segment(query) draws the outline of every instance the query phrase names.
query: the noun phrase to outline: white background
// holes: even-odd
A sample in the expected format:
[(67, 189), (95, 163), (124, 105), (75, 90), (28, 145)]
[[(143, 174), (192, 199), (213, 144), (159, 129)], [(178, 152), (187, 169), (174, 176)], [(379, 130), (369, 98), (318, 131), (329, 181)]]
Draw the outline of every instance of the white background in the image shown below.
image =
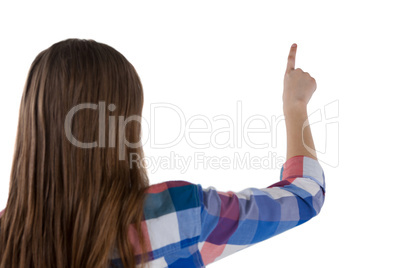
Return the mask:
[[(33, 1), (2, 3), (0, 9), (1, 40), (0, 45), (0, 108), (1, 120), (0, 143), (0, 210), (6, 206), (10, 171), (14, 145), (20, 100), (29, 66), (37, 54), (54, 43), (69, 38), (93, 39), (112, 46), (125, 55), (135, 67), (142, 80), (145, 96), (144, 117), (149, 119), (151, 103), (165, 102), (173, 104), (182, 110), (187, 119), (194, 115), (201, 114), (209, 118), (221, 114), (236, 115), (236, 101), (241, 100), (244, 118), (253, 115), (280, 116), (282, 112), (283, 77), (290, 45), (294, 42), (298, 44), (296, 66), (310, 73), (317, 81), (317, 89), (309, 105), (309, 113), (319, 110), (324, 111), (325, 105), (335, 102), (339, 105), (331, 124), (319, 123), (311, 126), (315, 142), (325, 172), (327, 183), (326, 201), (320, 214), (309, 222), (212, 264), (208, 267), (362, 267), (400, 267), (401, 215), (401, 126), (400, 114), (402, 44), (400, 36), (401, 17), (398, 1), (313, 1), (147, 1), (126, 2), (78, 1), (53, 2)], [(280, 168), (254, 169), (205, 169), (190, 167), (184, 175), (179, 169), (172, 168), (150, 173), (151, 183), (177, 179), (214, 187), (223, 191), (231, 190), (236, 191), (249, 187), (265, 187), (278, 181)], [(168, 156), (171, 150), (183, 156), (193, 156), (195, 152), (203, 152), (207, 155), (232, 157), (234, 153), (264, 156), (270, 151), (284, 158), (286, 150), (284, 122), (278, 125), (277, 148), (253, 149), (244, 144), (230, 149), (195, 149), (184, 140), (170, 149), (152, 149), (149, 143), (143, 145), (147, 156)], [(156, 118), (155, 138), (167, 139), (179, 131), (178, 118), (170, 120), (167, 112)], [(255, 134), (255, 141), (267, 141), (272, 137), (268, 134)], [(204, 142), (209, 134), (196, 134), (192, 141)]]

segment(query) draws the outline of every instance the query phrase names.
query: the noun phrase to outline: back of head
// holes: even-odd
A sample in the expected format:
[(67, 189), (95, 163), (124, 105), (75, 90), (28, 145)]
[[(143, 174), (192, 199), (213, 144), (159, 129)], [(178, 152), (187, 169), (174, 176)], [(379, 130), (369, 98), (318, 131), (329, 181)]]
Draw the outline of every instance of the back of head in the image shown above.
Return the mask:
[[(33, 62), (29, 71), (21, 102), (18, 127), (10, 181), (9, 195), (5, 212), (0, 219), (0, 268), (13, 267), (107, 267), (111, 252), (117, 248), (125, 267), (134, 267), (135, 252), (127, 236), (128, 227), (132, 223), (139, 232), (144, 196), (148, 181), (145, 169), (140, 165), (130, 166), (129, 153), (135, 153), (140, 157), (144, 156), (140, 145), (141, 125), (139, 120), (125, 120), (131, 116), (141, 117), (143, 102), (143, 92), (141, 82), (134, 68), (124, 56), (110, 46), (90, 40), (68, 39), (57, 43), (40, 53)], [(138, 144), (128, 149), (126, 145)], [(139, 243), (143, 245), (141, 234)]]

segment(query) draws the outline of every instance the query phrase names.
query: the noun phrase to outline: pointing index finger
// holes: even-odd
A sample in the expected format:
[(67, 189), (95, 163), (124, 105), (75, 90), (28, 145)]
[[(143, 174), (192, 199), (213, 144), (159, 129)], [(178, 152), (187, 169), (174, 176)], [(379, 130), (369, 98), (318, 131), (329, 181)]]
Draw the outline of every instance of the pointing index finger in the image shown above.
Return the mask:
[(297, 45), (295, 42), (291, 47), (288, 58), (287, 69), (286, 67), (286, 72), (288, 72), (292, 70), (294, 70), (295, 66), (295, 59), (296, 55)]

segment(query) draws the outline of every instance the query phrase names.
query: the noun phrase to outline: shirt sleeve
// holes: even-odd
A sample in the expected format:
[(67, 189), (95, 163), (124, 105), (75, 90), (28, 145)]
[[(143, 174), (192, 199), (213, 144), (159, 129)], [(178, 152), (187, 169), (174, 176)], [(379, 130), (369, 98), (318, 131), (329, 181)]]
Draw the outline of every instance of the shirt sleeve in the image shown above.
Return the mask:
[(309, 220), (318, 214), (323, 206), (325, 194), (325, 179), (323, 170), (318, 161), (306, 156), (294, 156), (284, 163), (281, 170), (280, 181), (266, 188), (248, 188), (238, 192), (224, 192), (218, 191), (213, 187), (203, 188), (198, 183), (198, 189), (201, 200), (201, 231), (199, 246), (202, 258), (205, 265), (209, 264), (245, 248), (274, 236), (299, 225)]

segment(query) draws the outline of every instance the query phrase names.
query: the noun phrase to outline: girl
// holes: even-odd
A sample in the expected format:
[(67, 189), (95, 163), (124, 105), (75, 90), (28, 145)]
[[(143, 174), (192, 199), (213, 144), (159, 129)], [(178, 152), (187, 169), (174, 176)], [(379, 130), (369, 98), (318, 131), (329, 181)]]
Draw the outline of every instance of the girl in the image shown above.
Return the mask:
[(282, 166), (280, 182), (265, 188), (247, 188), (240, 192), (221, 192), (212, 187), (204, 188), (200, 185), (184, 181), (171, 181), (150, 185), (145, 168), (141, 165), (130, 165), (130, 154), (134, 153), (143, 159), (143, 150), (140, 144), (141, 120), (123, 121), (124, 128), (119, 127), (122, 122), (104, 115), (111, 112), (124, 118), (140, 118), (144, 102), (142, 84), (135, 69), (124, 56), (110, 46), (90, 40), (68, 39), (53, 45), (39, 54), (31, 65), (22, 97), (7, 206), (0, 214), (0, 268), (17, 267), (21, 268), (120, 267), (203, 267), (226, 256), (306, 222), (319, 213), (323, 204), (325, 188), (323, 171), (317, 160), (310, 128), (302, 126), (307, 120), (307, 104), (316, 88), (315, 80), (307, 73), (295, 68), (296, 46), (291, 47), (284, 79), (283, 104), (287, 130), (287, 162)]

